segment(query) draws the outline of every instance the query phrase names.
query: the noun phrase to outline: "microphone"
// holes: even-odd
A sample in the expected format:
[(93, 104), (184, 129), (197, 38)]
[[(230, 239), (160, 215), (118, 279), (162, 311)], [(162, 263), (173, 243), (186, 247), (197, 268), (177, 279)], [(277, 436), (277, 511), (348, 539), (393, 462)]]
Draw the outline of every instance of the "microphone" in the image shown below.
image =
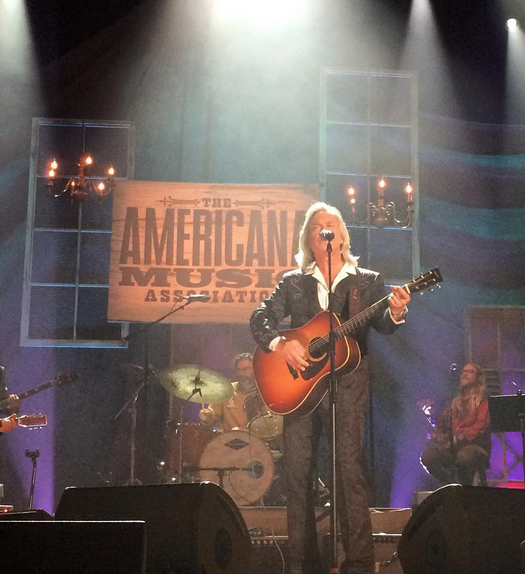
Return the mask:
[(455, 363), (452, 363), (449, 368), (450, 371), (453, 372), (457, 371), (458, 367), (459, 366)]
[(185, 296), (179, 296), (179, 299), (185, 299), (189, 302), (187, 303), (198, 302), (206, 302), (210, 300), (212, 298), (208, 295), (202, 294), (191, 294), (193, 295)]
[(321, 229), (320, 235), (321, 239), (326, 241), (330, 241), (334, 239), (335, 235), (333, 231), (325, 229), (323, 229), (322, 231)]

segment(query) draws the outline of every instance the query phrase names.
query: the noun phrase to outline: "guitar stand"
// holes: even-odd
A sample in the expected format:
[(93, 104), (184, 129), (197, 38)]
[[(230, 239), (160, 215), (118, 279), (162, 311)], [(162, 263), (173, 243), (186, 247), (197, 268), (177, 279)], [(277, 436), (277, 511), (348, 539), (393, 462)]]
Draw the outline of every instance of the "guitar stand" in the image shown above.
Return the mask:
[(29, 499), (28, 509), (31, 510), (33, 509), (34, 494), (35, 490), (37, 473), (37, 460), (40, 455), (40, 450), (30, 451), (26, 448), (25, 453), (25, 457), (31, 458), (33, 466), (32, 470), (32, 474), (30, 490)]

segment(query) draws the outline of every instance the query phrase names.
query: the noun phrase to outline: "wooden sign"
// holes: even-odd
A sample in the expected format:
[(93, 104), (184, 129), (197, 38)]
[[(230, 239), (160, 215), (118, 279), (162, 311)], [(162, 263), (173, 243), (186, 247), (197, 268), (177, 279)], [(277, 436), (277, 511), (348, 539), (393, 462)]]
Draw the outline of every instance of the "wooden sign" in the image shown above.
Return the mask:
[(165, 322), (195, 323), (243, 323), (248, 321), (253, 310), (269, 295), (284, 272), (297, 267), (294, 257), (298, 247), (298, 237), (306, 209), (318, 198), (317, 186), (293, 185), (246, 185), (124, 181), (119, 183), (114, 196), (108, 317), (110, 321), (154, 321), (170, 311), (180, 298), (195, 294), (210, 295), (210, 301), (192, 303), (181, 312), (172, 314)]

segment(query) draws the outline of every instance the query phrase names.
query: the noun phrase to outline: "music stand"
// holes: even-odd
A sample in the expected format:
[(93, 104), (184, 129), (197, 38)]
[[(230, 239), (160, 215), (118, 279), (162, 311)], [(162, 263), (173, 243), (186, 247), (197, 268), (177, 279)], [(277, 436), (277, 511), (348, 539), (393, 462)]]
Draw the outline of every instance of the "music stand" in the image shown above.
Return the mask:
[(524, 489), (525, 487), (525, 398), (520, 389), (516, 395), (501, 395), (489, 397), (489, 410), (491, 422), (491, 432), (497, 433), (500, 432), (520, 432), (522, 440), (522, 464), (524, 475)]

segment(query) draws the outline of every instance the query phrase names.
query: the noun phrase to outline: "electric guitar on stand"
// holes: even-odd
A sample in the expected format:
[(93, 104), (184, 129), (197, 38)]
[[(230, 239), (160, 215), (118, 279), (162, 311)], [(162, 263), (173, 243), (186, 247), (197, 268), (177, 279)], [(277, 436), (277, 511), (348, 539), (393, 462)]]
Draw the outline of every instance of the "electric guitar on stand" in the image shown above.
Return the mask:
[[(282, 332), (286, 339), (299, 341), (307, 351), (308, 368), (301, 372), (295, 370), (275, 353), (266, 353), (258, 346), (254, 353), (253, 363), (257, 387), (264, 402), (273, 413), (280, 415), (288, 415), (293, 413), (301, 417), (313, 410), (321, 401), (328, 390), (330, 367), (328, 352), (330, 316), (329, 311), (323, 311), (300, 328), (286, 330)], [(385, 310), (388, 304), (388, 295), (343, 323), (337, 315), (334, 316), (335, 338), (335, 369), (339, 376), (355, 370), (361, 361), (361, 354), (358, 344), (352, 336), (357, 330), (365, 325), (375, 315)], [(443, 280), (438, 268), (435, 267), (403, 286), (410, 293), (421, 292), (438, 284)]]

